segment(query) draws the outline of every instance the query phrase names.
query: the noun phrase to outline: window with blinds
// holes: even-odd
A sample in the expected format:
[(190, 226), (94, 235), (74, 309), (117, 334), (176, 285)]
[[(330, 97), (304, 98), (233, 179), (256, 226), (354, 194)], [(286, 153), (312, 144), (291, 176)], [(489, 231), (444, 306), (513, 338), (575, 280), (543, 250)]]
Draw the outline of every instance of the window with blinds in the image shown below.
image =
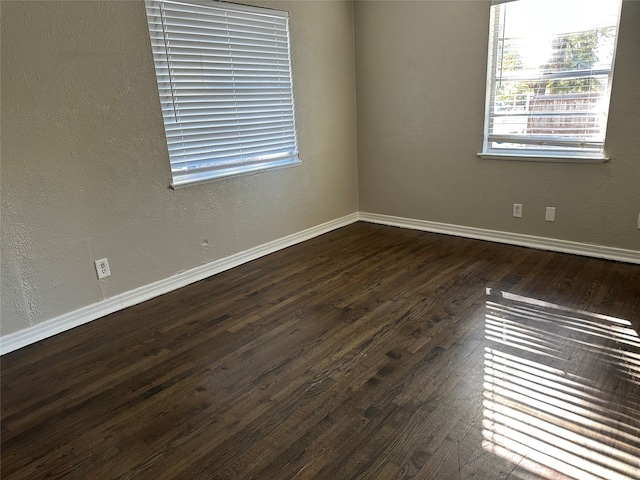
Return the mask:
[(604, 146), (621, 0), (493, 0), (491, 10), (485, 134), (483, 154), (513, 156), (594, 159), (605, 160)]
[(146, 0), (146, 10), (174, 187), (228, 176), (248, 173), (300, 163), (297, 146), (287, 12), (207, 0)]

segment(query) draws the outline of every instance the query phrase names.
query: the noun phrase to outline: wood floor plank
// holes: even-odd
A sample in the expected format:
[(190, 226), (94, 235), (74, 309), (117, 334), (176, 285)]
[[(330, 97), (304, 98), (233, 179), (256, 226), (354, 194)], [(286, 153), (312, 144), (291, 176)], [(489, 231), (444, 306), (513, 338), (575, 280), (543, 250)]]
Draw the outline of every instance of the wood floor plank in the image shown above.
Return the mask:
[(561, 479), (640, 480), (640, 266), (363, 223), (356, 223), (262, 258), (11, 353), (1, 358), (1, 475), (3, 479), (185, 479), (478, 479)]

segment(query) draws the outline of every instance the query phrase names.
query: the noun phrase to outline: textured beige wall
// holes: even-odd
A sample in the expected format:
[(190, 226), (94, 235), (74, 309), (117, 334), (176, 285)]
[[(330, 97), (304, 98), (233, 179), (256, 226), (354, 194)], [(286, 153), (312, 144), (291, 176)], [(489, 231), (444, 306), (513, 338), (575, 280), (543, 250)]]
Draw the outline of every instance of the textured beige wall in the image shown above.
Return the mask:
[[(143, 4), (139, 1), (1, 2), (1, 194), (2, 336), (112, 296), (232, 254), (357, 211), (357, 179), (353, 10), (351, 2), (260, 2), (264, 5), (291, 11), (292, 52), (301, 166), (172, 191), (169, 187), (170, 173)], [(108, 257), (113, 276), (100, 282), (96, 278), (93, 259)]]
[[(613, 161), (600, 165), (548, 164), (480, 160), (475, 155), (482, 143), (489, 1), (355, 1), (355, 14), (350, 2), (310, 1), (254, 2), (290, 11), (298, 133), (303, 166), (172, 191), (143, 4), (139, 1), (1, 2), (1, 112), (1, 335), (5, 335), (127, 291), (358, 210), (358, 192), (362, 211), (640, 250), (640, 232), (635, 228), (640, 206), (640, 1), (625, 0), (606, 148)], [(100, 282), (95, 277), (93, 259), (109, 257), (113, 276)], [(557, 206), (557, 222), (543, 222), (544, 206)], [(511, 218), (511, 203), (524, 203), (524, 218)], [(356, 164), (356, 75), (357, 71), (358, 159)], [(355, 16), (356, 58), (353, 44)]]
[[(475, 155), (482, 149), (489, 11), (489, 1), (387, 1), (355, 2), (359, 185), (361, 211), (631, 249), (640, 251), (640, 232), (637, 228), (640, 198), (640, 1), (626, 0), (623, 5), (606, 149), (612, 160), (605, 164), (559, 164), (481, 160)], [(545, 206), (557, 206), (556, 223), (544, 222)], [(512, 203), (522, 203), (524, 215), (520, 220), (512, 217)]]

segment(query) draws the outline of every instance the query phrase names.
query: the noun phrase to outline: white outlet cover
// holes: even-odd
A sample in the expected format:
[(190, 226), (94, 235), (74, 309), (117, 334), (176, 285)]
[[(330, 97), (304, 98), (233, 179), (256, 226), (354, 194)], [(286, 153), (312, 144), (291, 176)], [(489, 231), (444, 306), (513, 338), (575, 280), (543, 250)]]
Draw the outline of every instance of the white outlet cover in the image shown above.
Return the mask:
[(110, 276), (111, 275), (109, 266), (107, 258), (102, 258), (104, 259), (96, 260), (95, 262), (95, 266), (98, 277), (98, 279), (102, 279)]
[(523, 210), (522, 204), (513, 204), (513, 217), (520, 218), (522, 217), (522, 208)]

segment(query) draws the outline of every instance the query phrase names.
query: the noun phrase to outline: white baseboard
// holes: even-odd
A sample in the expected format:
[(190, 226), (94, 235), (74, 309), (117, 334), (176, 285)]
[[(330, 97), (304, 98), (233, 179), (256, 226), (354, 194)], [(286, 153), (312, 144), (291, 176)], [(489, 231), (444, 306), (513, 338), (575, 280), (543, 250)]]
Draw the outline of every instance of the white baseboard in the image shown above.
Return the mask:
[(561, 240), (492, 230), (412, 219), (400, 217), (360, 212), (359, 217), (361, 221), (399, 227), (489, 241), (559, 252), (631, 263), (640, 264), (640, 251), (630, 250), (571, 241)]
[(476, 228), (400, 217), (361, 212), (351, 214), (227, 257), (212, 262), (115, 296), (8, 335), (0, 337), (0, 356), (41, 340), (166, 293), (269, 254), (315, 237), (341, 227), (360, 221), (412, 229), (540, 249), (619, 261), (640, 264), (640, 251), (629, 250), (569, 241)]
[(250, 249), (191, 269), (161, 280), (109, 298), (95, 304), (89, 305), (25, 329), (0, 337), (0, 356), (57, 334), (166, 293), (269, 254), (315, 237), (341, 227), (354, 223), (360, 219), (357, 212)]

